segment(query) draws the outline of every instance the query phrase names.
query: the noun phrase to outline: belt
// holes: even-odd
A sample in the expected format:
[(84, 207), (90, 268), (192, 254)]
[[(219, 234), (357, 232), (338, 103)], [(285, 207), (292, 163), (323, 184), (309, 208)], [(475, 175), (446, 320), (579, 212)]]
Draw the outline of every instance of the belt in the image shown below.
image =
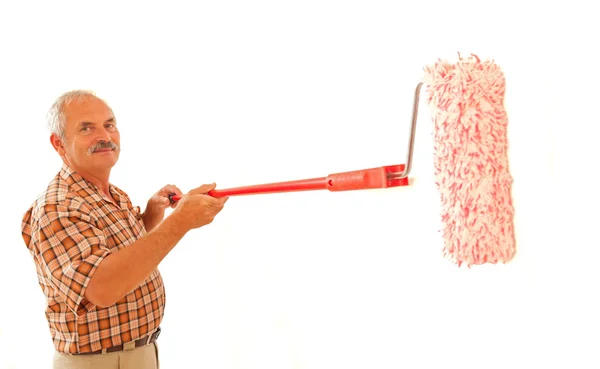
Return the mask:
[(139, 347), (147, 345), (156, 341), (162, 329), (158, 327), (155, 332), (151, 334), (137, 340), (124, 343), (125, 344), (110, 347), (92, 352), (87, 352), (77, 354), (79, 355), (87, 355), (107, 353), (122, 351), (127, 350), (132, 350)]

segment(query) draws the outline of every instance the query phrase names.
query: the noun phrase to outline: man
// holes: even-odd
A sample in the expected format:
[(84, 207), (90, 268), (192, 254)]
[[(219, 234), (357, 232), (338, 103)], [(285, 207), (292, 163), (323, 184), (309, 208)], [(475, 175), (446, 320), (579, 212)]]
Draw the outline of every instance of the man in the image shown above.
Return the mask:
[[(176, 186), (166, 185), (150, 198), (143, 213), (133, 205), (125, 192), (111, 183), (109, 179), (111, 170), (118, 160), (120, 149), (120, 137), (113, 111), (102, 99), (87, 91), (71, 91), (59, 97), (49, 112), (50, 142), (62, 159), (62, 168), (24, 215), (22, 222), (22, 236), (34, 260), (39, 282), (47, 301), (46, 314), (55, 349), (54, 368), (158, 368), (158, 353), (156, 345), (165, 304), (163, 281), (157, 267), (162, 260), (189, 231), (209, 224), (222, 209), (228, 198), (216, 198), (206, 195), (216, 184), (203, 185), (184, 195)], [(183, 195), (179, 202), (173, 203), (168, 199), (171, 194)], [(170, 207), (175, 210), (164, 219), (165, 210)]]

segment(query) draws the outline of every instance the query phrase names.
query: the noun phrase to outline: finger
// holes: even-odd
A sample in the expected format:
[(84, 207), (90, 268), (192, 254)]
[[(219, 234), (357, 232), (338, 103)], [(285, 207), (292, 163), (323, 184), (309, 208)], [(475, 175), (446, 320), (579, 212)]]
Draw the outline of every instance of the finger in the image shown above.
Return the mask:
[(173, 185), (168, 185), (164, 187), (163, 188), (161, 192), (164, 192), (170, 194), (174, 194), (181, 195), (182, 193), (182, 192), (177, 186)]
[(180, 199), (176, 199), (173, 197), (177, 195), (174, 193), (172, 193), (167, 196), (169, 197), (167, 197), (171, 205), (172, 206), (178, 202), (179, 200)]
[(177, 186), (173, 185), (166, 185), (160, 190), (159, 190), (158, 194), (163, 196), (168, 197), (175, 195), (177, 195), (181, 196), (182, 192)]
[(154, 203), (156, 205), (161, 208), (165, 208), (169, 206), (170, 206), (171, 202), (169, 198), (165, 196), (163, 196), (159, 194), (155, 194), (151, 199), (150, 201)]
[(220, 209), (222, 209), (227, 201), (228, 199), (228, 197), (224, 197), (220, 198), (213, 198), (212, 202), (211, 200), (211, 205)]
[[(183, 196), (183, 192), (178, 189), (176, 189), (175, 192), (170, 194), (168, 198), (169, 198), (170, 202), (170, 207), (173, 209), (177, 207), (177, 205)], [(174, 196), (177, 196), (175, 199)]]
[(190, 191), (190, 194), (205, 194), (212, 190), (216, 187), (216, 183), (211, 183), (213, 184), (205, 184), (198, 187)]
[(177, 196), (181, 197), (183, 194), (181, 190), (176, 186), (172, 185), (168, 185), (164, 187), (163, 188), (163, 189), (158, 193), (164, 195), (168, 202), (167, 206), (170, 206), (171, 208), (175, 208), (177, 204), (179, 199), (175, 199), (172, 197)]

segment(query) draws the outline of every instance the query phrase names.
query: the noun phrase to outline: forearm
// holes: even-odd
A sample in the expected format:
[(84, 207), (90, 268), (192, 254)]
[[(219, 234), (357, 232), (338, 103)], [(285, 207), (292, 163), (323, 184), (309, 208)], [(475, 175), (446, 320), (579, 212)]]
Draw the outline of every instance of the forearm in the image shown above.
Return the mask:
[(179, 224), (176, 217), (170, 216), (149, 233), (135, 242), (106, 257), (97, 268), (88, 285), (85, 295), (89, 301), (101, 307), (110, 306), (137, 287), (159, 264), (164, 258), (185, 235), (188, 228)]
[(151, 232), (164, 218), (165, 213), (163, 209), (157, 209), (153, 207), (148, 204), (145, 211), (142, 216), (142, 219), (144, 223), (145, 228), (147, 232)]

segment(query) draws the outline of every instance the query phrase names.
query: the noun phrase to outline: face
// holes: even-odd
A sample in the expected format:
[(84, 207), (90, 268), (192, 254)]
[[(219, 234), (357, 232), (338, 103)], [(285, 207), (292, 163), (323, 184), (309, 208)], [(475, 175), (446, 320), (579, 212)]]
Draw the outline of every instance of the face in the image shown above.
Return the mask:
[(120, 151), (120, 138), (113, 112), (102, 100), (94, 96), (90, 96), (80, 103), (71, 103), (65, 108), (66, 120), (64, 130), (65, 136), (64, 140), (53, 134), (51, 138), (51, 142), (63, 160), (77, 171), (83, 172), (92, 175), (103, 175), (115, 165), (118, 159)]

